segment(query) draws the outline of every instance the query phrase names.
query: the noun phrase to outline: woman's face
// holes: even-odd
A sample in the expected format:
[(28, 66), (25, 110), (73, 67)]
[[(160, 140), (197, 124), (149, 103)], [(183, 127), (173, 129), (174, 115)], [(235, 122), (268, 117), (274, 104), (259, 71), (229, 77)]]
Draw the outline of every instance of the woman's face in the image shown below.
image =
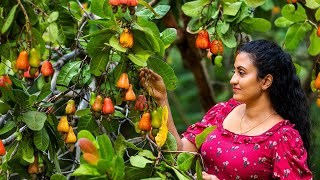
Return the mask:
[(253, 61), (247, 53), (243, 52), (240, 52), (236, 57), (236, 59), (234, 65), (234, 73), (230, 81), (230, 83), (233, 87), (233, 98), (238, 101), (243, 103), (250, 102), (257, 100), (262, 94), (263, 93), (261, 79), (260, 81), (257, 77), (258, 72), (256, 67), (254, 66)]

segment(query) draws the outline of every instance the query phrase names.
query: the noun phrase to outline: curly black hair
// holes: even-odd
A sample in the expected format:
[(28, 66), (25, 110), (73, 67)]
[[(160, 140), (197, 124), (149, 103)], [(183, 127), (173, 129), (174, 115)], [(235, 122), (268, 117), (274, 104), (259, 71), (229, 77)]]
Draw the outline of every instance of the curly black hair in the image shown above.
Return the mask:
[(295, 124), (294, 128), (298, 130), (306, 150), (308, 153), (310, 149), (310, 130), (309, 107), (308, 101), (305, 93), (301, 86), (300, 81), (296, 74), (296, 70), (290, 55), (282, 50), (282, 48), (275, 43), (264, 40), (255, 40), (242, 45), (238, 51), (248, 53), (258, 71), (258, 78), (262, 79), (270, 73), (273, 77), (273, 82), (269, 89), (270, 100), (276, 112), (285, 119), (290, 121), (293, 124)]

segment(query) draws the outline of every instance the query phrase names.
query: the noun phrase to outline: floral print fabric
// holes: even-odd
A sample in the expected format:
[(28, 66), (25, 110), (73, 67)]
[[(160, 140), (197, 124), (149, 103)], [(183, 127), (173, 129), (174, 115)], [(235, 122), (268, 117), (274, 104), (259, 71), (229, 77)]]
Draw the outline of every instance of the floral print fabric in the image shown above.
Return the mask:
[(224, 129), (222, 123), (226, 116), (240, 103), (231, 98), (228, 102), (220, 103), (210, 109), (201, 121), (189, 126), (187, 130), (183, 135), (188, 140), (195, 144), (195, 136), (201, 133), (207, 127), (215, 125), (218, 127), (212, 133), (208, 135), (201, 147), (200, 152), (204, 160), (205, 171), (210, 174), (214, 174), (221, 180), (238, 179), (236, 180), (257, 179), (286, 179), (291, 180), (312, 179), (312, 174), (306, 163), (307, 159), (307, 153), (303, 146), (302, 140), (298, 132), (288, 120), (281, 121), (266, 132), (258, 136), (239, 135)]

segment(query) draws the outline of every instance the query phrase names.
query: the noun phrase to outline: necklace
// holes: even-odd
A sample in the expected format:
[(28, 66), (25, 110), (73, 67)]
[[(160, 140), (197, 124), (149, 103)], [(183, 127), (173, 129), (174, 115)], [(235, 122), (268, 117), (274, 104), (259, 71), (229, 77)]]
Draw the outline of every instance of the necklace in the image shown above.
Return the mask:
[(248, 130), (244, 132), (242, 130), (242, 121), (244, 117), (245, 113), (245, 111), (243, 114), (240, 121), (240, 134), (244, 134), (249, 132), (263, 123), (270, 117), (274, 114), (276, 114), (276, 113), (273, 109), (272, 113), (267, 116), (267, 118), (262, 121)]

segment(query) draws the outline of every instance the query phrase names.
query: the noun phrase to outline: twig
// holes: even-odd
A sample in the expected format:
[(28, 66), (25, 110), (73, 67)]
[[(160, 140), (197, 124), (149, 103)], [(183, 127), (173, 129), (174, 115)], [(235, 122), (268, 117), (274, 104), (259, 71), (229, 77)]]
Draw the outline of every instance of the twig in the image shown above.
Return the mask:
[[(17, 135), (17, 133), (14, 133), (8, 137), (7, 138), (2, 140), (2, 143), (5, 145), (11, 142), (16, 139)], [(20, 134), (21, 133), (25, 130), (27, 126), (25, 125), (19, 129)]]
[[(21, 8), (21, 10), (22, 10), (25, 17), (26, 23), (26, 29), (30, 39), (32, 39), (32, 34), (31, 30), (30, 21), (27, 13), (22, 3), (21, 4), (21, 0), (17, 0), (18, 3)], [(28, 46), (29, 49), (31, 46), (31, 41), (33, 40), (29, 40), (26, 38)]]
[(8, 118), (9, 114), (11, 114), (12, 110), (9, 110), (8, 112), (0, 117), (0, 126), (1, 126), (5, 123)]

